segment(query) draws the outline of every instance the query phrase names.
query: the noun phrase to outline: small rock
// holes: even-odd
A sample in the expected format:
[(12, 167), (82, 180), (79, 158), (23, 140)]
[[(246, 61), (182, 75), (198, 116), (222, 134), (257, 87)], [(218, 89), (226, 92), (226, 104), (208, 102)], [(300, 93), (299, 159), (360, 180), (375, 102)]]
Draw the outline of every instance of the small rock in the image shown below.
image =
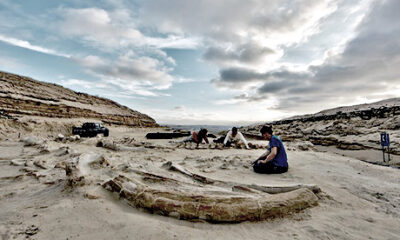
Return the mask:
[(24, 233), (27, 235), (31, 236), (37, 234), (39, 232), (39, 228), (34, 225), (29, 226), (27, 229), (26, 229)]
[(69, 139), (69, 141), (75, 141), (80, 140), (80, 136), (78, 135), (73, 135), (75, 136), (71, 136), (67, 139)]
[(60, 168), (65, 170), (66, 168), (66, 163), (64, 162), (59, 162), (55, 164), (54, 168)]
[(21, 159), (15, 159), (10, 161), (10, 165), (19, 166), (24, 166), (25, 164), (25, 160)]
[(228, 167), (227, 163), (223, 163), (219, 168), (224, 170), (228, 169)]
[(92, 200), (100, 198), (99, 196), (94, 195), (90, 193), (86, 193), (85, 192), (84, 197), (89, 199)]
[(45, 160), (37, 160), (33, 162), (33, 165), (42, 169), (47, 169), (47, 167), (45, 165)]
[(373, 223), (376, 221), (372, 218), (370, 217), (364, 220), (368, 221), (367, 222)]

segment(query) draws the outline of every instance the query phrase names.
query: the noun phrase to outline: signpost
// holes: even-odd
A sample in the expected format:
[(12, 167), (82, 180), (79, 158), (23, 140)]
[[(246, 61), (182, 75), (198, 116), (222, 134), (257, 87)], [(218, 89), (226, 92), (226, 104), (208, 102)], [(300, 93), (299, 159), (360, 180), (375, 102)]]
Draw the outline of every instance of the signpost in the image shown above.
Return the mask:
[(387, 148), (388, 156), (388, 163), (390, 160), (390, 141), (389, 134), (385, 132), (382, 132), (380, 135), (381, 144), (383, 153), (383, 162), (386, 162), (385, 157), (385, 151)]

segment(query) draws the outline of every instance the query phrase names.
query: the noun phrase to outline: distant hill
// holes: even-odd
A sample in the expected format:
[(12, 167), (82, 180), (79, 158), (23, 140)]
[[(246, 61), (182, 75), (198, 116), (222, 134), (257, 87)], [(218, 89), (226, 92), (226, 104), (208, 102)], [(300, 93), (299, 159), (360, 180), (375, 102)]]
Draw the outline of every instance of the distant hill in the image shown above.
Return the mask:
[(361, 104), (350, 106), (346, 106), (340, 107), (324, 110), (314, 114), (299, 115), (284, 119), (276, 122), (280, 123), (283, 122), (288, 122), (296, 120), (301, 120), (305, 121), (308, 119), (336, 118), (342, 118), (347, 116), (348, 118), (359, 117), (364, 119), (368, 119), (374, 117), (379, 117), (379, 115), (399, 115), (400, 107), (400, 98), (391, 98), (372, 103), (366, 104)]
[(0, 71), (0, 118), (18, 118), (26, 116), (33, 116), (49, 118), (61, 118), (65, 119), (72, 118), (94, 119), (104, 123), (111, 124), (140, 127), (151, 127), (158, 126), (154, 119), (146, 115), (119, 104), (108, 99), (90, 95), (89, 94), (76, 92), (58, 85), (39, 81), (26, 77)]
[[(335, 146), (340, 149), (347, 150), (356, 150), (371, 149), (380, 150), (380, 132), (387, 132), (390, 134), (391, 144), (391, 153), (400, 155), (400, 98), (393, 98), (373, 103), (334, 108), (322, 111), (315, 114), (310, 114), (293, 117), (277, 121), (265, 123), (272, 126), (275, 134), (279, 136), (285, 141), (297, 141), (310, 142), (315, 145), (326, 146)], [(263, 124), (258, 124), (245, 127), (240, 130), (250, 137), (256, 137), (260, 135), (259, 130)]]

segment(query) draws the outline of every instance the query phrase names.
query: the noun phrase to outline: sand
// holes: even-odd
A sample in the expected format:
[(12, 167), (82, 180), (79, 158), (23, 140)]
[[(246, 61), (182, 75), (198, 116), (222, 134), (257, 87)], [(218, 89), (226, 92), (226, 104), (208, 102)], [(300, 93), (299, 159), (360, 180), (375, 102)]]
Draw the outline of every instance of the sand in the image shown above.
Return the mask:
[[(204, 144), (198, 149), (177, 148), (167, 140), (147, 140), (143, 137), (149, 131), (161, 131), (161, 129), (111, 128), (111, 134), (107, 141), (117, 143), (117, 151), (102, 147), (96, 147), (96, 143), (104, 139), (102, 137), (69, 141), (55, 141), (57, 134), (51, 136), (38, 134), (36, 141), (45, 141), (36, 146), (27, 146), (15, 136), (0, 141), (0, 239), (206, 239), (400, 239), (400, 186), (399, 169), (371, 164), (349, 156), (342, 156), (334, 152), (300, 151), (297, 144), (287, 143), (290, 170), (282, 175), (263, 175), (254, 173), (249, 164), (263, 153), (262, 149), (251, 150), (239, 149), (208, 149)], [(101, 183), (130, 168), (170, 177), (189, 184), (198, 184), (178, 173), (165, 171), (161, 166), (169, 161), (183, 167), (189, 171), (212, 179), (228, 182), (274, 186), (283, 186), (297, 184), (316, 184), (322, 190), (317, 205), (298, 212), (261, 221), (216, 224), (205, 221), (187, 221), (152, 213), (130, 206), (127, 201), (101, 187)], [(57, 163), (74, 161), (81, 158), (81, 172), (86, 176), (82, 186), (66, 187), (67, 177), (64, 168), (53, 168)], [(261, 145), (267, 145), (265, 141), (251, 141)], [(189, 192), (194, 188), (187, 187)], [(21, 139), (28, 136), (22, 134)]]

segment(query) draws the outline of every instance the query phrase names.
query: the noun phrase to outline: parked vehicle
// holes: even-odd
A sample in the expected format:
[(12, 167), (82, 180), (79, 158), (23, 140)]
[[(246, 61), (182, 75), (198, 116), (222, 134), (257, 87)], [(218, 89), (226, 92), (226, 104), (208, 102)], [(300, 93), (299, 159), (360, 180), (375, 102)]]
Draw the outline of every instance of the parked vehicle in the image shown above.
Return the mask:
[(96, 134), (103, 134), (105, 138), (106, 137), (109, 136), (109, 130), (100, 123), (92, 123), (88, 122), (83, 124), (82, 127), (73, 127), (72, 132), (72, 134), (81, 136), (82, 137), (94, 137), (98, 135)]

